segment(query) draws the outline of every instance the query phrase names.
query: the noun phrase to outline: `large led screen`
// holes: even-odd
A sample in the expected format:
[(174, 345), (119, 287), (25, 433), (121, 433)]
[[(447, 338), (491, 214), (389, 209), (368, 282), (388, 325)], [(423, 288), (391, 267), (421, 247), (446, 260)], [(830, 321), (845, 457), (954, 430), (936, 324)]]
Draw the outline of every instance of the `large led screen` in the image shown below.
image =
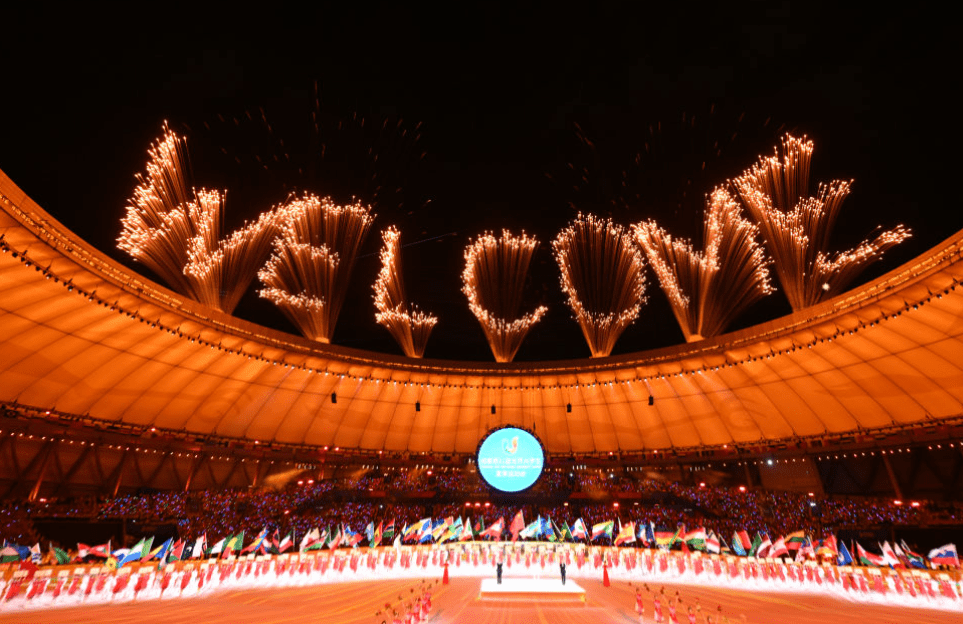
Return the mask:
[(504, 492), (519, 492), (533, 485), (541, 474), (544, 462), (544, 454), (542, 446), (536, 437), (525, 430), (513, 427), (504, 427), (491, 432), (480, 444), (477, 456), (477, 463), (481, 476), (491, 487)]

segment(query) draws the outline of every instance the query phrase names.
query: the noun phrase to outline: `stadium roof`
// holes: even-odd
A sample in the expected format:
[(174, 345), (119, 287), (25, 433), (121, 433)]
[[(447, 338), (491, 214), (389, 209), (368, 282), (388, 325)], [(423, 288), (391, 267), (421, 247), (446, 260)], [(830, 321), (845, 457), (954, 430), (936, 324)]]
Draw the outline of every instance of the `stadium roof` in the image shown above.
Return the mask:
[(409, 359), (315, 343), (203, 307), (137, 274), (85, 243), (32, 201), (0, 171), (0, 382), (0, 400), (138, 427), (297, 444), (380, 450), (472, 452), (489, 428), (511, 423), (535, 430), (551, 453), (596, 452), (742, 445), (921, 425), (963, 416), (963, 288), (963, 230), (911, 262), (849, 293), (789, 316), (710, 340), (609, 358), (508, 364)]

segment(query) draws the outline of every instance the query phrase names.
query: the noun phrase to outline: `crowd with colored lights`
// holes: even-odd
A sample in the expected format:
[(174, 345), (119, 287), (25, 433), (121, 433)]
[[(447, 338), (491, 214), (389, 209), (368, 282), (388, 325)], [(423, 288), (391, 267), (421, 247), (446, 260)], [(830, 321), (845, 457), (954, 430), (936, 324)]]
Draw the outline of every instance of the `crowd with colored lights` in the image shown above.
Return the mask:
[[(35, 526), (34, 519), (79, 518), (93, 521), (119, 519), (176, 526), (176, 533), (189, 540), (192, 536), (252, 535), (266, 527), (271, 531), (303, 535), (315, 528), (349, 527), (357, 531), (372, 523), (393, 521), (399, 530), (426, 517), (439, 518), (458, 517), (487, 527), (500, 518), (512, 519), (519, 510), (526, 518), (547, 517), (559, 525), (582, 519), (588, 526), (609, 520), (674, 528), (679, 525), (709, 527), (722, 537), (741, 531), (786, 534), (798, 530), (817, 536), (845, 529), (896, 526), (951, 525), (963, 523), (963, 505), (949, 503), (896, 504), (892, 499), (825, 497), (809, 493), (781, 492), (631, 478), (600, 473), (548, 473), (539, 487), (570, 492), (569, 501), (561, 504), (494, 505), (482, 496), (476, 483), (457, 470), (431, 475), (429, 470), (412, 474), (370, 475), (338, 480), (299, 481), (282, 488), (129, 494), (107, 498), (83, 498), (0, 504), (0, 538), (13, 543), (32, 543), (45, 540)], [(431, 493), (427, 497), (402, 499), (398, 494)]]

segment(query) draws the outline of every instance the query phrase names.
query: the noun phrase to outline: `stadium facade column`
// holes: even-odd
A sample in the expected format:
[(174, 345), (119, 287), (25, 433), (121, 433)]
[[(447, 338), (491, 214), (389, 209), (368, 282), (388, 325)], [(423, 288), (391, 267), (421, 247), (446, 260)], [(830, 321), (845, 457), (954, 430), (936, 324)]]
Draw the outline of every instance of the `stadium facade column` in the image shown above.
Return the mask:
[(753, 480), (748, 461), (743, 463), (746, 482), (747, 487), (751, 488), (754, 487)]
[(884, 454), (881, 454), (882, 459), (897, 499), (902, 500), (903, 496), (902, 491), (888, 457)]

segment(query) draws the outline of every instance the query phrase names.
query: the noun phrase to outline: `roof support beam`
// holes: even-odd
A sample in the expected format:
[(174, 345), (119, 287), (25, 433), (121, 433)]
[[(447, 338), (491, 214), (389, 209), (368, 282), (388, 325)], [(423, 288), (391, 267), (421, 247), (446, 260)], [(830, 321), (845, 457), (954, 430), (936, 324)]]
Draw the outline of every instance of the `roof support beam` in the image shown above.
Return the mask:
[(903, 497), (902, 490), (888, 457), (885, 454), (881, 454), (882, 459), (897, 499), (902, 500)]
[(36, 480), (28, 496), (28, 501), (32, 502), (36, 500), (41, 486), (43, 482), (44, 475), (52, 457), (54, 456), (52, 452), (54, 443), (54, 440), (49, 440), (37, 455), (41, 457), (40, 464)]
[(112, 496), (116, 497), (119, 491), (120, 486), (122, 482), (124, 470), (131, 454), (131, 452), (125, 450), (119, 462), (107, 480), (108, 483), (114, 483), (110, 490)]
[(203, 455), (199, 455), (196, 459), (189, 473), (184, 486), (183, 491), (189, 491), (190, 487), (202, 464), (205, 460), (205, 457)]
[(69, 482), (83, 463), (89, 456), (93, 450), (93, 445), (85, 445), (83, 450), (76, 460), (71, 465), (64, 474), (55, 492), (56, 495), (61, 495), (67, 490), (67, 486)]

